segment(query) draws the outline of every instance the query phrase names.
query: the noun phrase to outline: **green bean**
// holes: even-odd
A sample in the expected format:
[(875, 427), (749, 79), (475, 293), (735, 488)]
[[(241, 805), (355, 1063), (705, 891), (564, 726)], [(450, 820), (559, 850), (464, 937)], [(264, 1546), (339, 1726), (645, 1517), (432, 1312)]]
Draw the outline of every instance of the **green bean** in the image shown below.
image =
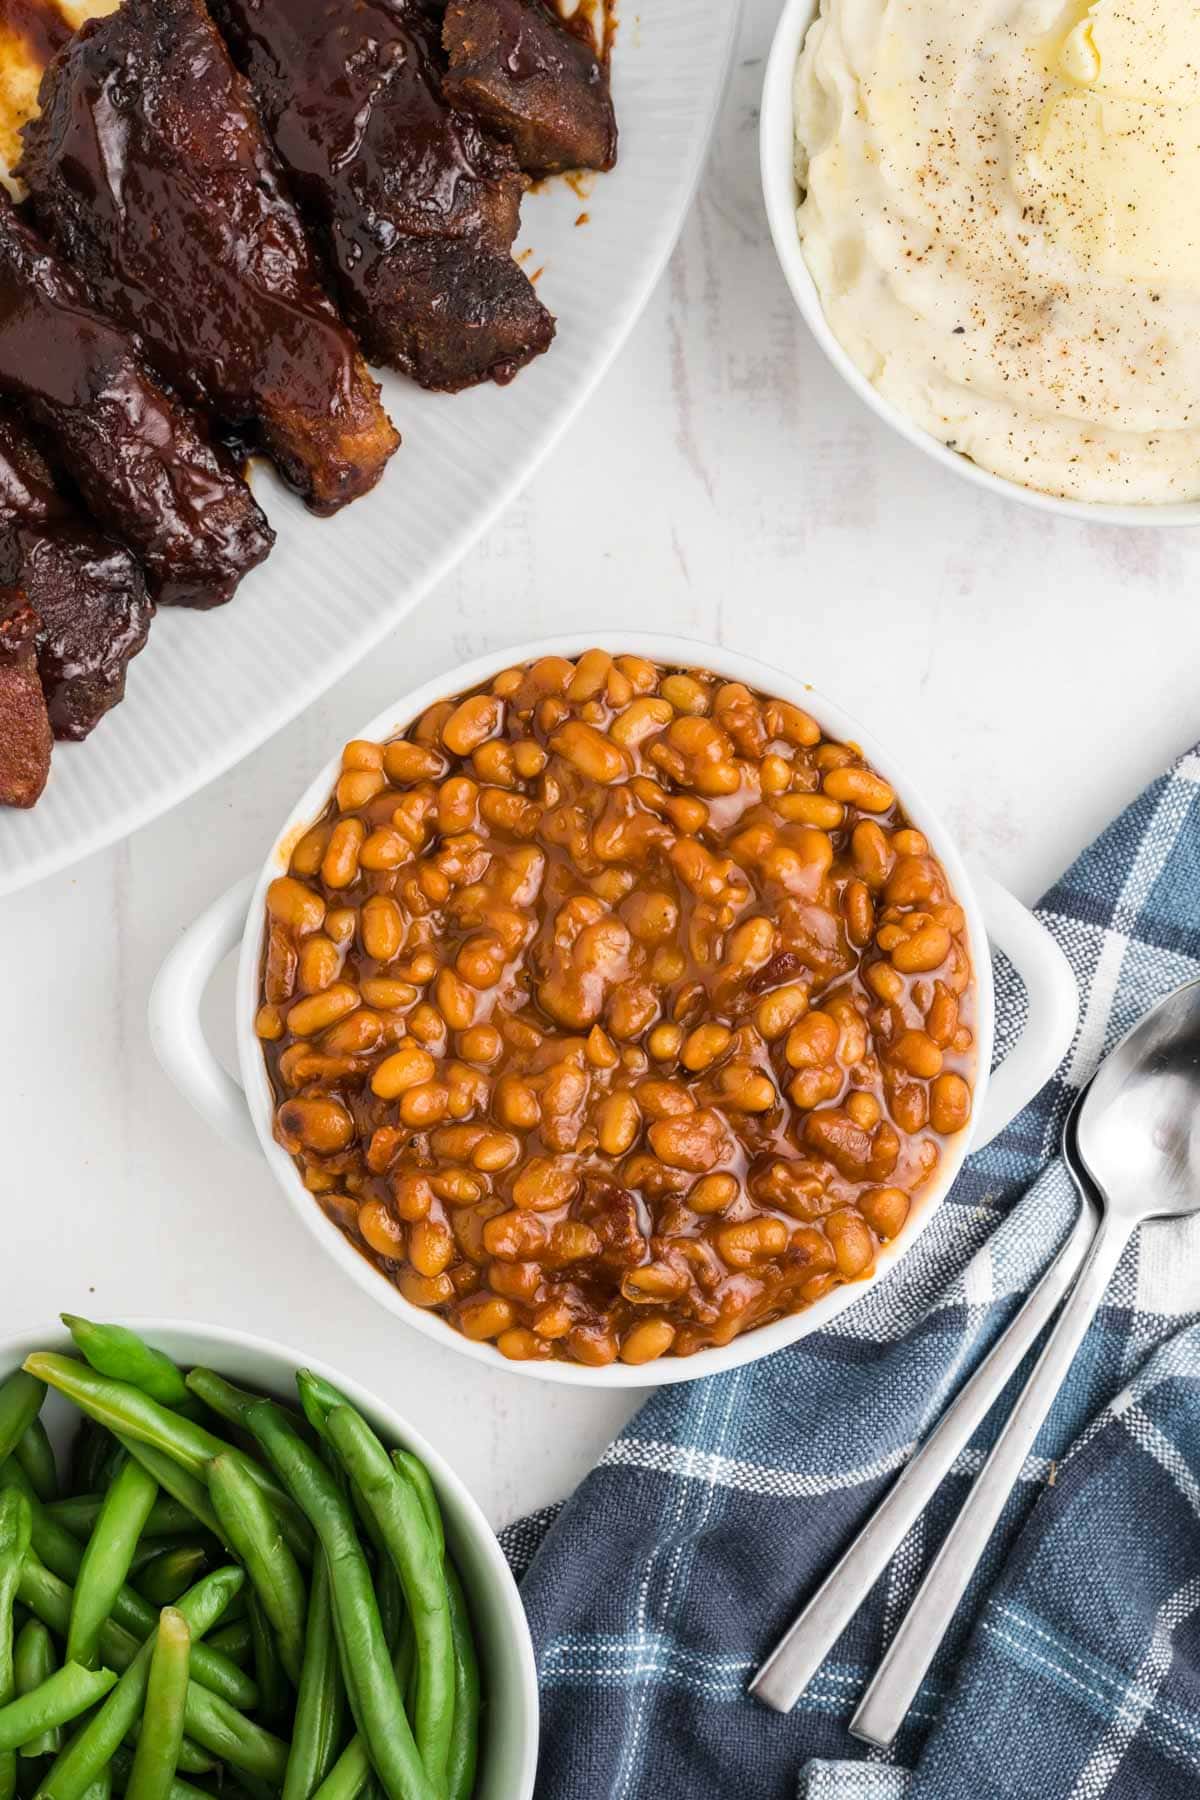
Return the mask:
[(0, 1752), (17, 1750), (22, 1743), (56, 1725), (65, 1724), (97, 1703), (116, 1683), (117, 1678), (111, 1669), (90, 1670), (68, 1661), (36, 1688), (0, 1708)]
[[(0, 1488), (16, 1484), (30, 1499), (32, 1519), (32, 1548), (40, 1560), (61, 1582), (75, 1582), (85, 1554), (76, 1541), (58, 1524), (51, 1507), (42, 1507), (11, 1460), (0, 1468)], [(235, 1706), (251, 1710), (258, 1702), (254, 1681), (212, 1645), (197, 1642), (192, 1648), (192, 1671), (195, 1678)], [(131, 1586), (123, 1586), (114, 1598), (110, 1623), (132, 1634), (139, 1644), (157, 1625), (157, 1610)], [(105, 1661), (113, 1662), (101, 1639), (101, 1651)], [(68, 1606), (73, 1598), (67, 1588)]]
[(209, 1641), (210, 1650), (219, 1651), (240, 1667), (249, 1661), (253, 1653), (253, 1648), (249, 1623), (247, 1617), (221, 1627)]
[(200, 1367), (191, 1369), (185, 1378), (187, 1388), (215, 1414), (227, 1422), (245, 1429), (248, 1412), (262, 1397), (234, 1385), (212, 1370)]
[(206, 1485), (166, 1453), (129, 1435), (117, 1432), (117, 1440), (132, 1459), (136, 1461), (196, 1519), (220, 1539), (220, 1528), (210, 1502)]
[[(19, 1598), (57, 1637), (65, 1639), (68, 1630), (73, 1592), (69, 1586), (46, 1568), (31, 1551), (26, 1556), (22, 1565), (18, 1589)], [(139, 1641), (110, 1618), (101, 1630), (100, 1649), (103, 1665), (119, 1671), (125, 1669), (137, 1653)]]
[(130, 1561), (158, 1491), (156, 1481), (135, 1461), (126, 1461), (108, 1493), (94, 1532), (82, 1556), (76, 1581), (66, 1653), (67, 1659), (91, 1668), (96, 1665), (101, 1624), (109, 1617), (128, 1574)]
[(258, 1711), (264, 1723), (272, 1726), (284, 1721), (289, 1710), (290, 1693), (288, 1679), (281, 1661), (276, 1637), (258, 1594), (252, 1590), (249, 1601), (247, 1622), (250, 1634), (256, 1683), (260, 1697)]
[[(371, 1765), (362, 1736), (355, 1732), (311, 1800), (354, 1800), (367, 1786), (371, 1779)], [(414, 1646), (410, 1627), (402, 1632), (393, 1660), (393, 1669), (399, 1688), (404, 1689)]]
[(410, 1481), (397, 1472), (375, 1433), (355, 1409), (341, 1404), (326, 1414), (325, 1428), (347, 1471), (373, 1513), (402, 1583), (416, 1639), (417, 1679), (413, 1732), (429, 1779), (437, 1787), (444, 1783), (453, 1720), (454, 1662), (449, 1605), (441, 1564), (419, 1500)]
[[(40, 1621), (31, 1618), (22, 1628), (14, 1649), (15, 1690), (19, 1695), (28, 1693), (45, 1681), (58, 1665), (50, 1633)], [(56, 1726), (30, 1739), (20, 1747), (20, 1755), (27, 1759), (56, 1755), (61, 1745), (61, 1728)]]
[(192, 1682), (188, 1690), (185, 1724), (188, 1735), (224, 1762), (243, 1773), (263, 1780), (278, 1788), (282, 1783), (286, 1767), (287, 1745), (279, 1738), (256, 1725), (214, 1694)]
[(175, 1406), (188, 1397), (183, 1375), (172, 1361), (161, 1352), (151, 1347), (136, 1333), (118, 1325), (96, 1323), (66, 1313), (60, 1315), (76, 1345), (93, 1369), (99, 1373), (133, 1385), (165, 1406)]
[(332, 1623), (332, 1605), (328, 1567), (323, 1553), (315, 1559), (306, 1626), (305, 1653), (298, 1691), (282, 1800), (307, 1800), (325, 1777), (333, 1763), (341, 1737), (344, 1714), (344, 1695)]
[(404, 1713), (401, 1695), (389, 1657), (367, 1563), (359, 1543), (350, 1506), (322, 1462), (277, 1407), (261, 1405), (251, 1410), (247, 1423), (318, 1534), (329, 1565), (333, 1613), (347, 1694), (390, 1800), (436, 1800), (438, 1788), (425, 1773)]
[(293, 1685), (298, 1684), (304, 1651), (305, 1585), (298, 1564), (282, 1535), (278, 1520), (258, 1487), (249, 1479), (245, 1462), (228, 1455), (218, 1455), (208, 1467), (209, 1493), (228, 1542), (245, 1566), (275, 1632), (283, 1665)]
[(444, 1523), (432, 1480), (424, 1463), (412, 1452), (406, 1449), (395, 1449), (391, 1454), (393, 1463), (397, 1470), (410, 1481), (421, 1504), (425, 1519), (439, 1559), (443, 1561), (445, 1554)]
[[(114, 1790), (120, 1793), (124, 1791), (132, 1770), (133, 1755), (123, 1744), (114, 1751), (110, 1764)], [(212, 1796), (205, 1791), (177, 1778), (169, 1785), (168, 1800), (212, 1800)]]
[(218, 1768), (218, 1760), (185, 1737), (181, 1742), (177, 1765), (178, 1771), (183, 1774), (208, 1775)]
[[(0, 1706), (12, 1703), (16, 1691), (14, 1657), (14, 1607), (24, 1560), (29, 1548), (32, 1516), (24, 1494), (7, 1488), (0, 1496)], [(15, 1752), (21, 1739), (0, 1755), (0, 1795), (10, 1800), (15, 1791), (17, 1774)]]
[(207, 1561), (207, 1554), (202, 1546), (184, 1545), (159, 1553), (141, 1572), (137, 1588), (147, 1602), (154, 1606), (168, 1607), (201, 1577)]
[(474, 1788), (479, 1742), (480, 1686), (478, 1660), (464, 1590), (454, 1563), (447, 1558), (444, 1569), (449, 1598), (455, 1661), (455, 1703), (447, 1775), (447, 1800), (468, 1800)]
[(83, 1800), (111, 1800), (112, 1787), (110, 1770), (107, 1766), (90, 1785), (86, 1791)]
[[(86, 1540), (91, 1534), (103, 1503), (104, 1494), (84, 1492), (52, 1503), (45, 1508), (49, 1516), (78, 1539)], [(177, 1501), (166, 1495), (159, 1495), (143, 1530), (143, 1538), (156, 1538), (186, 1533), (194, 1529), (194, 1515)]]
[(37, 1352), (26, 1359), (25, 1371), (59, 1390), (132, 1450), (134, 1443), (164, 1454), (203, 1482), (211, 1460), (225, 1453), (239, 1461), (279, 1510), (280, 1525), (299, 1554), (311, 1553), (311, 1537), (285, 1492), (265, 1468), (197, 1423), (165, 1408), (134, 1386), (94, 1372), (87, 1364), (49, 1352)]
[(39, 1413), (45, 1394), (45, 1384), (24, 1371), (18, 1371), (0, 1383), (0, 1463), (9, 1457)]
[(171, 1606), (163, 1608), (151, 1658), (143, 1718), (133, 1765), (126, 1791), (128, 1800), (166, 1800), (177, 1769), (184, 1730), (184, 1717), (189, 1677), (191, 1634), (185, 1615)]
[(13, 1456), (29, 1479), (38, 1497), (44, 1502), (53, 1501), (58, 1496), (58, 1474), (54, 1452), (44, 1425), (39, 1417), (34, 1419), (14, 1448)]
[(297, 1373), (296, 1381), (302, 1409), (309, 1424), (319, 1437), (328, 1442), (326, 1416), (333, 1408), (339, 1406), (347, 1406), (351, 1403), (343, 1393), (312, 1370), (304, 1369)]
[[(93, 1715), (65, 1748), (41, 1784), (38, 1800), (80, 1800), (97, 1771), (105, 1766), (134, 1725), (143, 1709), (150, 1669), (158, 1633), (153, 1634), (128, 1661), (123, 1674), (103, 1706)], [(206, 1576), (189, 1594), (182, 1597), (178, 1610), (183, 1615), (193, 1639), (202, 1635), (218, 1621), (232, 1596), (245, 1580), (242, 1570), (230, 1567)], [(193, 1682), (188, 1687), (189, 1702), (194, 1693), (206, 1693)], [(207, 1696), (216, 1705), (225, 1705), (212, 1695)]]

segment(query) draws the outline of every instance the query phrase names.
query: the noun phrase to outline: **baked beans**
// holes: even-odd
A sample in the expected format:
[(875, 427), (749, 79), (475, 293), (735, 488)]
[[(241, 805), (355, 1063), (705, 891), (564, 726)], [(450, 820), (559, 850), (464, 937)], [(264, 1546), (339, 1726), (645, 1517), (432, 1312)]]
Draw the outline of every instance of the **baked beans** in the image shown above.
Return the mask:
[(938, 1164), (940, 1142), (969, 1123), (974, 1052), (972, 975), (962, 913), (924, 836), (909, 824), (891, 784), (801, 708), (709, 673), (595, 651), (506, 670), (484, 689), (437, 703), (390, 743), (349, 743), (333, 799), (268, 890), (258, 1028), (276, 1096), (275, 1131), (324, 1211), (407, 1298), (513, 1359), (562, 1358), (593, 1366), (690, 1354), (810, 1304), (838, 1285), (867, 1277)]

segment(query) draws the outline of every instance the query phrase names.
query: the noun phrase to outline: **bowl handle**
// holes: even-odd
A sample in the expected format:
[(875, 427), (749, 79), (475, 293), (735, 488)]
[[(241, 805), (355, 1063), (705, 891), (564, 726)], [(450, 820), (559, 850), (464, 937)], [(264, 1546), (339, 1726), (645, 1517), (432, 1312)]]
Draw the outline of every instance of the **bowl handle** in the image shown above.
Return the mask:
[(176, 1088), (220, 1135), (247, 1148), (260, 1148), (243, 1089), (215, 1057), (200, 1023), (200, 1008), (205, 990), (218, 964), (241, 939), (257, 877), (241, 879), (207, 908), (186, 931), (164, 961), (154, 982), (147, 1007), (151, 1043), (160, 1066)]
[(1020, 974), (1028, 995), (1028, 1012), (1022, 1032), (990, 1077), (985, 1102), (973, 1128), (972, 1150), (984, 1147), (1013, 1119), (1048, 1080), (1070, 1047), (1078, 1021), (1079, 993), (1068, 960), (1045, 926), (1004, 887), (977, 865), (969, 868), (990, 942), (1004, 952)]

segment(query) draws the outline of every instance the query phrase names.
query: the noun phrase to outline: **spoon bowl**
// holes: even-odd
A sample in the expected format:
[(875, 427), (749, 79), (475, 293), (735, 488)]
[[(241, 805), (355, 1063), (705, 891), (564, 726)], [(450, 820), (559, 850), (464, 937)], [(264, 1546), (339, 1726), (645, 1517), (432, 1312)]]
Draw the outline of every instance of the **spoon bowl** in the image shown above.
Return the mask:
[(1112, 1214), (1134, 1219), (1182, 1216), (1200, 1209), (1200, 979), (1170, 993), (1126, 1034), (1105, 1060), (1081, 1100), (1076, 1121), (1076, 1147), (1080, 1161), (1104, 1195)]

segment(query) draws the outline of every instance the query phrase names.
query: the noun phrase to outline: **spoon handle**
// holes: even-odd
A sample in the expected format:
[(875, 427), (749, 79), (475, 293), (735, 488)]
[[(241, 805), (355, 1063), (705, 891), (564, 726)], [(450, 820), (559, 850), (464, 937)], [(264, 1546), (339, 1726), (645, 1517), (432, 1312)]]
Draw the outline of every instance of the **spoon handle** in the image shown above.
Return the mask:
[(1077, 1274), (1096, 1228), (1095, 1208), (1085, 1200), (1070, 1236), (1022, 1307), (906, 1466), (874, 1513), (758, 1671), (749, 1690), (761, 1702), (781, 1712), (790, 1711), (960, 1454), (1048, 1323)]
[(853, 1735), (882, 1747), (889, 1747), (908, 1712), (967, 1587), (1111, 1279), (1134, 1225), (1105, 1211), (1079, 1275), (1027, 1383), (889, 1647), (849, 1726)]

